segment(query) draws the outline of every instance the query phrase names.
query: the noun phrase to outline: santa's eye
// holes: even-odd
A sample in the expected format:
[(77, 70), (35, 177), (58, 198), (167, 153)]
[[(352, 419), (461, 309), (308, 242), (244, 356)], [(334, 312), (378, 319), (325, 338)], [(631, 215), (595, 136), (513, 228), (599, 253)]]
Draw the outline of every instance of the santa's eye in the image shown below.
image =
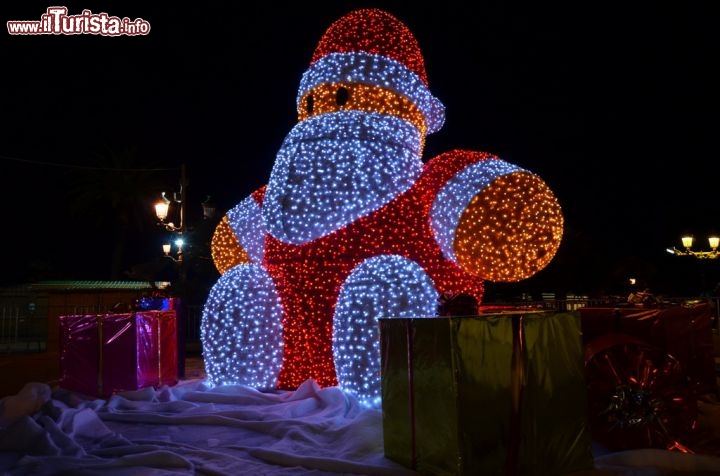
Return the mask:
[(308, 115), (311, 115), (313, 111), (314, 104), (314, 100), (312, 94), (311, 94), (307, 96), (306, 101), (306, 110)]
[(343, 87), (339, 87), (336, 93), (336, 104), (340, 106), (345, 105), (347, 102), (349, 98), (349, 91), (345, 88)]

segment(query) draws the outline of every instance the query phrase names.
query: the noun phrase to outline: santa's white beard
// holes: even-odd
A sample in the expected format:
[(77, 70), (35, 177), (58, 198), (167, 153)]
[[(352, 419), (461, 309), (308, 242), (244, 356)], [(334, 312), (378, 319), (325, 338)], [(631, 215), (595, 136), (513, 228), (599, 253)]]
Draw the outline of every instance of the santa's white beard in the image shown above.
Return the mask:
[(312, 117), (297, 124), (286, 137), (276, 157), (263, 202), (263, 216), (270, 234), (281, 241), (294, 244), (302, 244), (327, 235), (356, 220), (375, 211), (412, 186), (419, 176), (423, 165), (420, 156), (422, 143), (420, 134), (415, 126), (394, 116), (354, 111), (342, 111)]

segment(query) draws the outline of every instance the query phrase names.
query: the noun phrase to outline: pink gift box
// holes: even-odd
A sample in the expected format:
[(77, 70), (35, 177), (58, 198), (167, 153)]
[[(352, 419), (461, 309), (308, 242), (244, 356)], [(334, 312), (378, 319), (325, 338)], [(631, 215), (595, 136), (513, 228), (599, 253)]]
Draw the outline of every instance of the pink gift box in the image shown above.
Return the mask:
[(143, 311), (133, 313), (94, 315), (70, 315), (60, 316), (60, 387), (91, 396), (107, 397), (116, 392), (139, 389), (151, 386), (174, 385), (178, 380), (176, 311)]

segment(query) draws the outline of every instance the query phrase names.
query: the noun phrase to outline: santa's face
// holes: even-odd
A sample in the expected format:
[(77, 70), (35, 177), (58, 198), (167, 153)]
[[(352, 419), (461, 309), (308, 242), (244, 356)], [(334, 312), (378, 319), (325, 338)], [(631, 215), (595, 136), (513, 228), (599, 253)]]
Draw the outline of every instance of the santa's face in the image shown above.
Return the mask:
[(420, 174), (422, 166), (421, 155), (423, 137), (416, 126), (396, 116), (371, 112), (349, 110), (322, 114), (310, 117), (298, 123), (286, 137), (276, 157), (263, 202), (263, 215), (270, 234), (280, 241), (295, 244), (302, 244), (327, 235), (349, 223), (378, 209), (412, 186)]

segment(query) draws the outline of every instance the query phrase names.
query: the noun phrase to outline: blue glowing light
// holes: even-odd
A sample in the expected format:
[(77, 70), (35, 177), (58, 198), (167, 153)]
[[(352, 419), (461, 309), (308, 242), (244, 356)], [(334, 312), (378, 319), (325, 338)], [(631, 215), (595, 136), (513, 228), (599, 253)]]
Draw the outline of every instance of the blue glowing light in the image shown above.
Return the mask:
[(312, 65), (303, 75), (298, 92), (297, 100), (298, 108), (304, 94), (321, 84), (339, 82), (353, 82), (377, 86), (396, 91), (411, 99), (416, 106), (422, 111), (427, 124), (428, 134), (438, 131), (443, 125), (445, 117), (445, 110), (443, 104), (431, 94), (424, 82), (413, 72), (401, 63), (388, 57), (361, 52), (352, 53), (331, 53), (326, 55)]
[(212, 288), (203, 309), (201, 324), (201, 338), (206, 374), (211, 385), (245, 384), (261, 389), (275, 389), (282, 362), (282, 310), (274, 283), (262, 267), (252, 264), (240, 264), (224, 273)]
[(438, 294), (432, 281), (418, 264), (397, 254), (372, 257), (357, 266), (342, 285), (333, 320), (333, 352), (338, 384), (343, 390), (356, 396), (360, 404), (367, 407), (380, 408), (381, 394), (379, 318), (415, 318), (436, 316)]
[(407, 122), (393, 116), (352, 111), (342, 111), (311, 117), (296, 125), (285, 140), (276, 158), (268, 184), (263, 205), (263, 214), (269, 233), (279, 240), (294, 244), (302, 244), (329, 234), (349, 223), (378, 209), (412, 186), (422, 171), (420, 156), (421, 139), (417, 129)]
[(264, 220), (262, 216), (261, 208), (252, 196), (248, 196), (237, 205), (227, 212), (228, 221), (236, 238), (246, 252), (253, 263), (261, 263), (264, 252), (264, 236), (266, 232), (266, 228)]

